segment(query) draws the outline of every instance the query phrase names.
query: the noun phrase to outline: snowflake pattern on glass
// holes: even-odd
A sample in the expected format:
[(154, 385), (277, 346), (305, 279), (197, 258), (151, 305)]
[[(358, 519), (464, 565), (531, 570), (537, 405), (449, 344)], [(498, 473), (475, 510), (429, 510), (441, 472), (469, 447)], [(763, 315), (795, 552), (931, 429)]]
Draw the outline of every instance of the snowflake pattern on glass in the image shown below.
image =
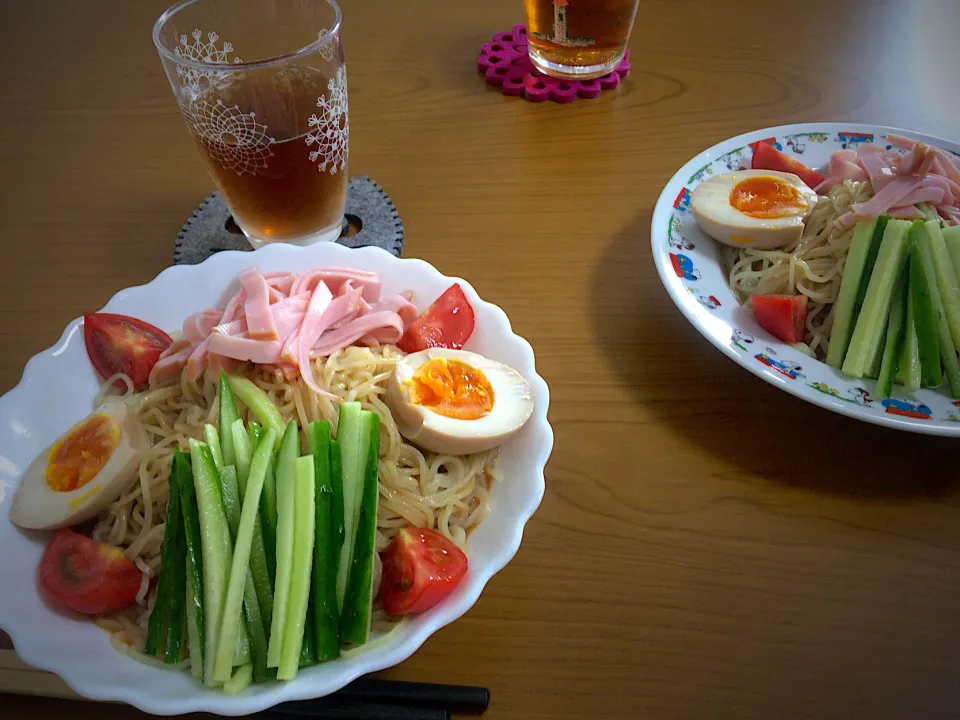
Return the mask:
[[(198, 62), (213, 64), (225, 64), (242, 62), (241, 58), (234, 56), (231, 62), (228, 55), (234, 50), (231, 42), (224, 42), (218, 49), (217, 44), (219, 37), (216, 32), (207, 32), (207, 42), (202, 41), (202, 32), (195, 28), (191, 34), (193, 42), (189, 42), (185, 34), (180, 35), (180, 46), (173, 50), (177, 56)], [(202, 77), (208, 79), (216, 75), (215, 71), (191, 68), (178, 65), (176, 69), (182, 85), (195, 91), (199, 90)]]
[(309, 153), (310, 162), (318, 162), (318, 171), (328, 171), (331, 175), (345, 168), (348, 154), (348, 138), (349, 134), (346, 72), (345, 66), (341, 66), (334, 77), (328, 81), (329, 97), (319, 97), (317, 107), (321, 109), (319, 117), (315, 114), (308, 119), (308, 125), (315, 130), (308, 134), (305, 140), (308, 147), (316, 145), (317, 149)]
[(269, 146), (276, 140), (267, 134), (267, 126), (256, 122), (255, 112), (243, 113), (238, 106), (227, 107), (218, 99), (214, 105), (199, 98), (185, 114), (187, 123), (194, 133), (205, 140), (209, 154), (217, 160), (223, 168), (232, 170), (239, 175), (247, 173), (255, 175), (258, 169), (267, 168), (267, 159), (273, 156)]
[[(318, 50), (318, 54), (327, 62), (332, 62), (334, 55), (334, 41), (330, 41)], [(329, 28), (322, 28), (318, 34), (318, 39), (323, 39), (329, 32)]]

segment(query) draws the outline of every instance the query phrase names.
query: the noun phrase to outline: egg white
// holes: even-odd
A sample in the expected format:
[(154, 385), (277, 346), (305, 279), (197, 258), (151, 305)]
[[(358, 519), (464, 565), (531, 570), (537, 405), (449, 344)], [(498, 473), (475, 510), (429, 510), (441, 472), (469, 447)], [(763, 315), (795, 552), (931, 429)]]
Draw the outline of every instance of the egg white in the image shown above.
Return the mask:
[[(387, 394), (387, 401), (403, 437), (425, 449), (442, 454), (467, 454), (485, 451), (498, 446), (519, 430), (530, 417), (534, 408), (532, 390), (524, 378), (510, 367), (472, 352), (438, 348), (432, 348), (406, 356), (398, 362), (391, 377)], [(420, 366), (436, 357), (460, 361), (482, 372), (493, 390), (494, 401), (492, 409), (483, 417), (471, 420), (457, 419), (438, 414), (429, 408), (410, 402), (408, 398), (408, 386)]]
[(61, 438), (50, 444), (28, 467), (13, 498), (10, 515), (12, 521), (23, 528), (48, 530), (75, 525), (94, 517), (128, 490), (137, 478), (137, 467), (150, 446), (145, 432), (135, 414), (124, 401), (115, 398), (106, 400), (94, 413), (101, 412), (113, 418), (119, 425), (121, 434), (119, 444), (96, 476), (83, 486), (72, 491), (60, 492), (49, 488), (45, 476), (50, 454)]
[[(715, 175), (706, 179), (695, 188), (691, 197), (690, 209), (698, 225), (706, 234), (727, 245), (765, 250), (783, 247), (799, 239), (803, 231), (806, 216), (815, 205), (819, 196), (796, 175), (791, 173), (763, 170), (743, 170)], [(736, 185), (747, 178), (760, 176), (779, 178), (798, 189), (804, 207), (791, 210), (789, 215), (776, 218), (756, 218), (742, 212), (730, 205), (730, 195)]]

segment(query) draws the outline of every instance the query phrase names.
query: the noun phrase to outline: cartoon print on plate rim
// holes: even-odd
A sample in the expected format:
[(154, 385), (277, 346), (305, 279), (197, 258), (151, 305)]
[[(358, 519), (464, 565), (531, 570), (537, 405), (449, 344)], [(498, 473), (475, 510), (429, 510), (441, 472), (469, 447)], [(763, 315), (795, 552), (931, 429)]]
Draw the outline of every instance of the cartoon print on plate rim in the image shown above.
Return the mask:
[(766, 143), (816, 169), (828, 162), (832, 152), (872, 143), (887, 146), (886, 135), (896, 133), (926, 141), (958, 155), (960, 144), (907, 130), (857, 124), (817, 123), (762, 129), (723, 141), (704, 151), (680, 168), (664, 188), (652, 217), (651, 240), (654, 257), (663, 285), (686, 318), (722, 352), (752, 373), (794, 395), (832, 411), (866, 421), (916, 432), (960, 437), (960, 405), (954, 405), (948, 391), (923, 389), (912, 394), (895, 385), (892, 399), (875, 396), (875, 381), (851, 378), (807, 354), (780, 341), (761, 328), (746, 309), (742, 308), (728, 285), (717, 242), (705, 235), (697, 226), (689, 210), (691, 195), (698, 183), (711, 175), (750, 167), (753, 152), (758, 143)]

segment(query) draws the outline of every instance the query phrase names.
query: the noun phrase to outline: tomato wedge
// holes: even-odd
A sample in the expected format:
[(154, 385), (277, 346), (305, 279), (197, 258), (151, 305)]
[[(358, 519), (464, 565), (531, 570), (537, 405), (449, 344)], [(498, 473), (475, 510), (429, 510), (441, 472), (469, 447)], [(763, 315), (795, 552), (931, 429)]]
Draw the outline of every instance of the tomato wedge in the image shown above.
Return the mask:
[(436, 531), (417, 528), (402, 528), (382, 555), (382, 575), (379, 596), (387, 612), (393, 615), (411, 614), (424, 612), (449, 595), (459, 583), (467, 571), (468, 563), (466, 556), (455, 544)]
[(171, 337), (155, 326), (133, 317), (107, 313), (91, 313), (84, 315), (84, 337), (87, 354), (96, 371), (106, 380), (119, 372), (128, 375), (136, 388), (143, 388), (147, 383), (150, 372), (162, 353), (172, 342)]
[(459, 284), (455, 283), (451, 286), (409, 326), (398, 344), (400, 349), (408, 353), (416, 352), (432, 347), (461, 349), (473, 332), (475, 321), (474, 312)]
[(766, 330), (782, 341), (792, 344), (802, 342), (806, 331), (807, 305), (807, 296), (802, 294), (796, 295), (754, 295), (750, 297), (751, 308), (758, 323)]
[(143, 575), (136, 565), (125, 557), (120, 549), (92, 539), (66, 528), (56, 531), (42, 558), (38, 573), (39, 586), (48, 598), (66, 608), (86, 615), (99, 615), (111, 613), (133, 605), (141, 586)]
[(824, 180), (823, 176), (800, 161), (778, 150), (774, 147), (766, 143), (760, 143), (755, 146), (751, 163), (751, 169), (769, 170), (792, 173), (801, 178), (805, 184), (814, 189)]

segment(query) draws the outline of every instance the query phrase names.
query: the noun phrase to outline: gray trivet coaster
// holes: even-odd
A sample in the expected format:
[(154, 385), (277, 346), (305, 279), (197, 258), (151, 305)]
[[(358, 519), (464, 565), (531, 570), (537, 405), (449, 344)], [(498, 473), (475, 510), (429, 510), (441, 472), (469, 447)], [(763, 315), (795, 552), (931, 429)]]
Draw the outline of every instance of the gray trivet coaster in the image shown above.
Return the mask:
[[(349, 179), (345, 215), (344, 230), (337, 242), (349, 247), (377, 246), (397, 256), (402, 253), (404, 237), (403, 226), (392, 200), (376, 182), (365, 175)], [(198, 207), (182, 227), (174, 251), (174, 263), (179, 264), (197, 264), (216, 252), (227, 250), (250, 251), (252, 247), (236, 225), (218, 192), (213, 192)]]

